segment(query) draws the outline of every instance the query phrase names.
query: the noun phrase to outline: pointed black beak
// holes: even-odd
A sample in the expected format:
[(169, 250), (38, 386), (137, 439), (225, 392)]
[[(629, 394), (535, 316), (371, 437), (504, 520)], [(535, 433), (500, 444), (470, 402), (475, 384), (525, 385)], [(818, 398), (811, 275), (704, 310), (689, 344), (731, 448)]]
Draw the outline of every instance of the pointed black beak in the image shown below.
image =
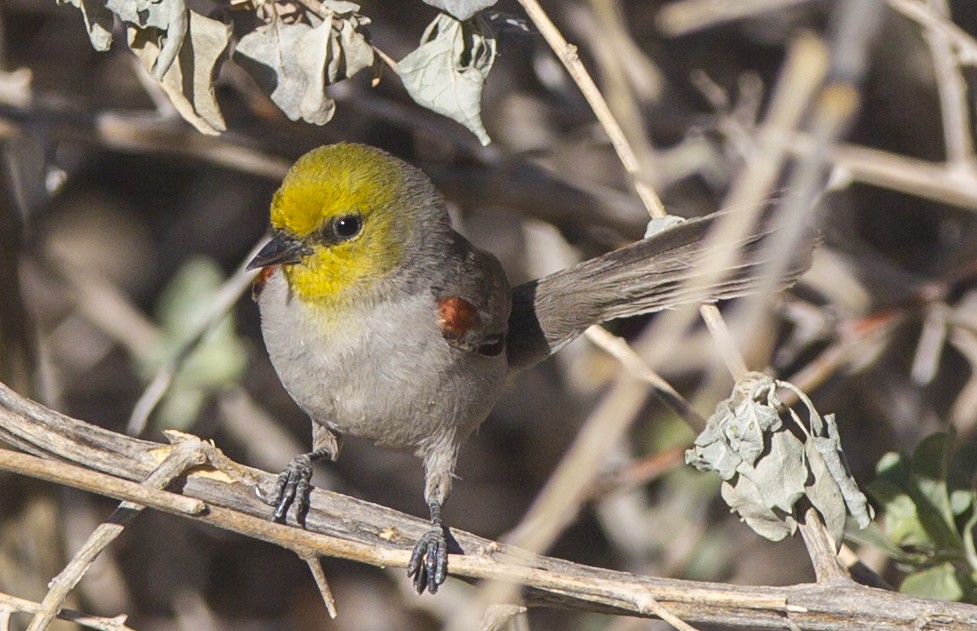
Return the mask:
[(264, 246), (247, 266), (247, 271), (277, 264), (293, 264), (301, 262), (301, 257), (311, 254), (312, 250), (299, 240), (280, 232), (276, 232), (268, 243)]

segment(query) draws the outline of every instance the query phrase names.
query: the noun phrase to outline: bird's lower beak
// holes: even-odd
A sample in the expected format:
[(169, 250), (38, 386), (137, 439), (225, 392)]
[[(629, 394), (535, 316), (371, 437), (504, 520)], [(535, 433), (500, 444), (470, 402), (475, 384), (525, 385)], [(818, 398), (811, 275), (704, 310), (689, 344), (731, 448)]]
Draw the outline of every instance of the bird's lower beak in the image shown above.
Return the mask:
[(264, 246), (247, 266), (247, 271), (277, 264), (293, 264), (301, 262), (301, 258), (312, 253), (311, 249), (300, 241), (283, 233), (275, 233), (270, 241)]

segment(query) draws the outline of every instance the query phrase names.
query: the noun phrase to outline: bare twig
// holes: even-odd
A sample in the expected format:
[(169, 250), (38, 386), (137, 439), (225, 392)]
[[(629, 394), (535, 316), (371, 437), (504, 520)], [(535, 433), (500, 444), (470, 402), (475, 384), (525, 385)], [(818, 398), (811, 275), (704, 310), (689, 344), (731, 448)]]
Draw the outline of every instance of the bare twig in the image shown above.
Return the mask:
[(941, 31), (960, 57), (961, 62), (971, 65), (977, 64), (977, 41), (969, 34), (947, 18), (932, 11), (930, 7), (918, 0), (887, 0), (887, 5), (928, 29)]
[(603, 96), (578, 56), (576, 47), (569, 44), (536, 0), (518, 0), (529, 17), (558, 57), (581, 91), (602, 126), (607, 133), (614, 148), (627, 173), (632, 177), (631, 181), (637, 194), (652, 217), (661, 217), (667, 214), (657, 193), (642, 179), (639, 162), (621, 127), (612, 113)]
[(809, 506), (804, 511), (803, 518), (798, 527), (805, 544), (815, 572), (816, 579), (819, 583), (824, 582), (842, 580), (852, 582), (847, 570), (839, 561), (836, 552), (837, 547), (836, 543), (827, 529), (822, 519), (815, 508)]
[[(121, 615), (111, 618), (88, 615), (69, 609), (62, 609), (58, 614), (58, 618), (73, 622), (80, 626), (101, 631), (135, 631), (130, 627), (126, 625), (127, 615)], [(34, 614), (40, 610), (40, 604), (35, 602), (0, 593), (0, 614), (14, 612)], [(3, 623), (0, 619), (0, 629), (6, 629)]]
[[(69, 592), (75, 587), (103, 549), (118, 537), (124, 529), (145, 506), (127, 500), (122, 502), (107, 520), (97, 528), (60, 574), (51, 581), (49, 590), (28, 627), (28, 631), (42, 631), (47, 629), (56, 616)], [(183, 441), (174, 446), (160, 465), (147, 478), (143, 484), (150, 489), (160, 491), (189, 468), (203, 463), (207, 458), (197, 445), (200, 441)], [(204, 506), (193, 506), (197, 513), (202, 512)]]
[(703, 305), (700, 309), (701, 316), (713, 337), (726, 365), (734, 380), (738, 381), (746, 375), (748, 370), (745, 360), (738, 350), (735, 341), (716, 305)]
[(810, 0), (739, 0), (735, 2), (718, 2), (714, 0), (683, 0), (667, 4), (658, 13), (657, 24), (666, 35), (678, 36), (720, 25), (732, 21), (756, 16), (762, 13), (785, 9)]
[(633, 377), (643, 380), (652, 386), (654, 395), (673, 411), (686, 421), (689, 426), (698, 433), (705, 428), (706, 420), (694, 410), (689, 402), (679, 393), (662, 377), (648, 366), (638, 353), (623, 339), (612, 334), (600, 326), (594, 326), (587, 329), (585, 335), (593, 343), (617, 359)]
[(509, 627), (511, 621), (519, 616), (526, 615), (527, 607), (519, 605), (492, 605), (486, 609), (485, 614), (477, 631), (503, 631)]
[[(941, 163), (935, 163), (858, 145), (839, 145), (829, 151), (829, 157), (835, 167), (845, 176), (854, 181), (887, 189), (964, 208), (973, 211), (977, 211), (977, 169), (957, 165), (955, 169)], [(792, 153), (799, 154), (810, 150), (810, 139), (799, 135), (789, 148)]]
[[(868, 621), (878, 631), (913, 630), (938, 621), (942, 629), (960, 631), (977, 627), (977, 606), (928, 600), (855, 585), (837, 586), (749, 587), (646, 577), (589, 567), (527, 553), (453, 529), (452, 534), (466, 554), (451, 556), (452, 574), (479, 579), (502, 579), (528, 587), (527, 604), (543, 604), (645, 616), (656, 615), (646, 606), (649, 595), (681, 619), (694, 624), (732, 624), (744, 628), (781, 628), (788, 617), (799, 627), (812, 630), (837, 631), (849, 628), (852, 620)], [(170, 508), (165, 509), (195, 520), (301, 552), (348, 559), (377, 566), (406, 567), (410, 543), (429, 528), (427, 522), (345, 496), (314, 490), (305, 530), (268, 521), (268, 510), (238, 478), (203, 468), (187, 475), (181, 492), (207, 503), (208, 511), (194, 517)], [(143, 478), (158, 466), (158, 452), (166, 446), (117, 434), (58, 414), (21, 397), (0, 384), (0, 438), (33, 451), (79, 462), (105, 473), (128, 480)], [(263, 472), (251, 472), (265, 484), (275, 477)]]
[(336, 603), (326, 578), (319, 556), (314, 553), (306, 555), (300, 555), (307, 564), (313, 576), (321, 597), (325, 605), (330, 618), (336, 619), (337, 615)]
[[(969, 112), (971, 106), (967, 97), (967, 87), (951, 42), (951, 37), (947, 29), (936, 25), (925, 26), (924, 35), (933, 57), (934, 75), (941, 104), (941, 110), (946, 151), (946, 160), (951, 168), (956, 166), (972, 167), (974, 158), (974, 145)], [(945, 20), (950, 11), (946, 0), (930, 0), (931, 11)], [(942, 25), (946, 23), (941, 21), (936, 24)]]
[(206, 506), (203, 502), (177, 494), (157, 489), (66, 463), (44, 459), (5, 449), (0, 449), (0, 469), (26, 476), (76, 488), (121, 500), (129, 500), (149, 507), (183, 513), (189, 515), (198, 515), (204, 511)]

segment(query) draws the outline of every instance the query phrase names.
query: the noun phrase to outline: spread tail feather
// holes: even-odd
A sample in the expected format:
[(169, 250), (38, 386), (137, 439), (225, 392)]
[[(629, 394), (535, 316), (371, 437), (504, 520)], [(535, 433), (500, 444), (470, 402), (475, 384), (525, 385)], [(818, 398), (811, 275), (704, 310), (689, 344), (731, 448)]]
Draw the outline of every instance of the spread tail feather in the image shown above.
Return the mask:
[[(525, 369), (545, 359), (581, 334), (588, 326), (612, 319), (648, 313), (683, 304), (708, 302), (753, 294), (768, 283), (762, 274), (769, 261), (764, 244), (773, 229), (769, 221), (762, 222), (758, 230), (737, 243), (720, 244), (707, 249), (707, 236), (720, 213), (685, 222), (652, 237), (514, 288), (507, 340), (508, 361), (511, 371)], [(703, 288), (695, 287), (695, 279), (706, 274), (707, 258), (731, 250), (735, 251), (737, 263), (724, 275)], [(811, 236), (774, 287), (787, 288), (810, 266), (815, 238)]]

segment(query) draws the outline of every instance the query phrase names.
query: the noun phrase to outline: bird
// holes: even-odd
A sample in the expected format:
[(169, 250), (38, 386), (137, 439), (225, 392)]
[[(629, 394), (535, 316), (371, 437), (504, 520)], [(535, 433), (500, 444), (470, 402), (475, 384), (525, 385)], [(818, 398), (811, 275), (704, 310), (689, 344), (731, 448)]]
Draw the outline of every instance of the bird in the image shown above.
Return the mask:
[[(660, 310), (684, 303), (729, 299), (749, 294), (763, 285), (764, 241), (773, 229), (762, 226), (734, 245), (741, 260), (729, 274), (692, 293), (686, 283), (700, 273), (715, 215), (689, 220), (656, 235), (512, 288), (497, 257), (475, 246), (452, 228), (445, 200), (421, 170), (378, 148), (350, 142), (317, 147), (299, 158), (288, 171), (270, 204), (271, 238), (246, 267), (259, 270), (252, 292), (260, 312), (263, 340), (277, 375), (290, 396), (313, 421), (313, 451), (295, 456), (262, 499), (275, 508), (271, 519), (282, 522), (293, 504), (297, 515), (308, 509), (313, 461), (337, 459), (344, 437), (361, 437), (385, 448), (413, 452), (423, 463), (430, 528), (415, 544), (407, 568), (417, 593), (435, 593), (447, 577), (448, 543), (441, 512), (450, 493), (460, 444), (485, 420), (513, 375), (542, 361), (597, 323)], [(810, 265), (810, 252), (801, 254), (778, 282), (787, 287)]]

